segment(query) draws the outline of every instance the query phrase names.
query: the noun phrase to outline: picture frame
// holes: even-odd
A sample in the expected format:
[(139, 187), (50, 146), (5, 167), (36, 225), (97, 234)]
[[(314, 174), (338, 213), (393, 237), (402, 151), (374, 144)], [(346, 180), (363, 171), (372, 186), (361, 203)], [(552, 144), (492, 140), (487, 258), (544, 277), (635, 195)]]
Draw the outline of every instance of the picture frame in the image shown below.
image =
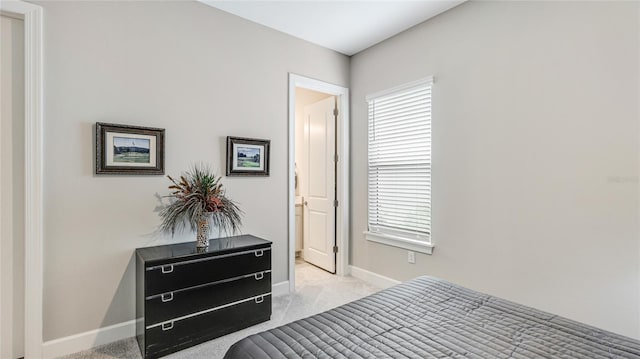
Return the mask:
[(227, 157), (226, 176), (269, 176), (270, 148), (270, 140), (237, 137), (227, 136)]
[(96, 122), (96, 145), (95, 175), (164, 175), (164, 145), (165, 129)]

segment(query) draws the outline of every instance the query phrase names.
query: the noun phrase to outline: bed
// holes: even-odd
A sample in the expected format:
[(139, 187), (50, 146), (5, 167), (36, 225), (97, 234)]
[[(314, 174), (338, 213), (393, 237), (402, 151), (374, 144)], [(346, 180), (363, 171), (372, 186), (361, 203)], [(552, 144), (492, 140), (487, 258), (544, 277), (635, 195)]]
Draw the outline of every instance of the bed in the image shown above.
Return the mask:
[(424, 276), (404, 283), (334, 309), (260, 333), (248, 337), (232, 345), (226, 354), (224, 359), (301, 358), (538, 358), (629, 358), (640, 359), (640, 341), (632, 339), (551, 314), (468, 289), (439, 279)]

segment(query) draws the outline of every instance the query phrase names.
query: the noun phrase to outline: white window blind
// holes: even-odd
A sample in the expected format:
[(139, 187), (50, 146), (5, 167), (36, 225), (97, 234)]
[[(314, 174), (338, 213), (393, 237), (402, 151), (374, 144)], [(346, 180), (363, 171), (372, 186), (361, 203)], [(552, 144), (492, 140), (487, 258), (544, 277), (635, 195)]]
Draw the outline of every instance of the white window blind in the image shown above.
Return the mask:
[(430, 243), (431, 223), (431, 98), (432, 78), (425, 79), (367, 96), (369, 117), (368, 166), (368, 218), (369, 232), (415, 241)]

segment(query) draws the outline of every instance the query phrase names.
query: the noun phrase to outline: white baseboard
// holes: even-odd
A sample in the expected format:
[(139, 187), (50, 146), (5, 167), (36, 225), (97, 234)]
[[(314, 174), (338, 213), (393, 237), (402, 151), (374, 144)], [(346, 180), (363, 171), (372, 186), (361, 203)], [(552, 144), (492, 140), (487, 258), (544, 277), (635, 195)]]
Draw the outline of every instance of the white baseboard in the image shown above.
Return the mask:
[(278, 296), (287, 295), (291, 292), (289, 291), (290, 285), (289, 281), (283, 281), (272, 285), (272, 296), (274, 297)]
[(116, 341), (135, 336), (135, 319), (125, 322), (93, 330), (45, 342), (43, 345), (43, 359), (51, 359), (89, 349)]
[(361, 268), (354, 266), (350, 266), (350, 270), (351, 276), (362, 280), (373, 285), (384, 289), (401, 283), (401, 281), (396, 280)]
[[(135, 319), (125, 322), (81, 333), (45, 342), (43, 345), (43, 359), (51, 359), (66, 355), (75, 353), (120, 340), (135, 336)], [(272, 285), (272, 296), (279, 296), (289, 294), (289, 281), (284, 281)]]

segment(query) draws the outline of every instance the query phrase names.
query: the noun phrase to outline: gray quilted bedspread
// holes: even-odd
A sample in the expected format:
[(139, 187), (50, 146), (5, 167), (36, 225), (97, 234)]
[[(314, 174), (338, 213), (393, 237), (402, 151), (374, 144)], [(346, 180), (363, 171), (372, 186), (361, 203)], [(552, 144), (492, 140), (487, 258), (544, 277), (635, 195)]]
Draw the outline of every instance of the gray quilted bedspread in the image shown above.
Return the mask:
[(225, 355), (225, 359), (296, 358), (633, 358), (640, 359), (640, 341), (629, 338), (475, 291), (441, 280), (429, 277), (420, 277), (342, 306), (274, 329), (250, 336), (234, 344)]

